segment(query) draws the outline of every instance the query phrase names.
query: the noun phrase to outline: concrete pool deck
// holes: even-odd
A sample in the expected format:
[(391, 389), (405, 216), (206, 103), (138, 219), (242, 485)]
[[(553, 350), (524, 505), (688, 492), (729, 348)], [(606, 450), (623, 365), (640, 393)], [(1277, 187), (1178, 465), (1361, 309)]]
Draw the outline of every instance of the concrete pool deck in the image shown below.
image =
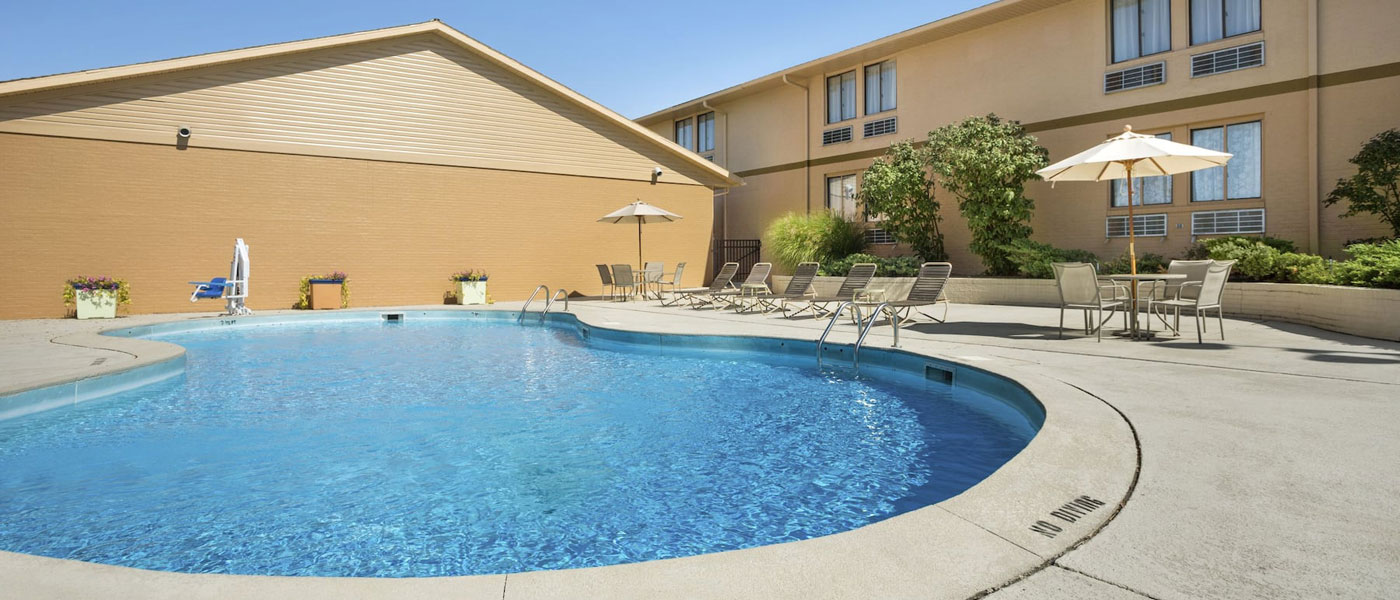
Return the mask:
[[(557, 597), (684, 596), (968, 597), (979, 594), (1012, 598), (1238, 598), (1387, 597), (1400, 580), (1400, 482), (1395, 431), (1400, 418), (1400, 346), (1293, 325), (1227, 320), (1228, 340), (1136, 342), (1113, 338), (1097, 343), (1069, 331), (1065, 340), (1055, 340), (1056, 309), (955, 305), (947, 324), (916, 325), (901, 335), (902, 349), (1040, 381), (1037, 386), (1061, 386), (1113, 410), (1114, 422), (1068, 423), (1106, 452), (1079, 455), (1076, 463), (1046, 466), (1084, 474), (1085, 481), (1057, 481), (1033, 472), (1037, 464), (1014, 460), (1005, 467), (1032, 469), (1000, 481), (1028, 481), (1045, 490), (982, 490), (1010, 498), (1059, 499), (1046, 507), (1009, 507), (985, 515), (955, 499), (854, 531), (814, 540), (682, 559), (568, 571), (418, 580), (328, 580), (327, 596)], [(161, 344), (113, 351), (92, 333), (104, 329), (188, 318), (194, 315), (153, 315), (102, 322), (60, 320), (0, 322), (0, 388), (12, 390), (128, 367), (159, 354)], [(178, 575), (6, 554), (0, 562), (0, 582), (24, 584), (25, 597), (70, 596), (82, 590), (105, 589), (105, 596), (170, 597), (297, 594), (297, 578)], [(825, 322), (658, 307), (653, 303), (574, 302), (570, 310), (592, 326), (650, 332), (816, 338)], [(1066, 552), (1031, 530), (1023, 515), (1051, 512), (1083, 485), (1121, 487), (1126, 500), (1100, 531)], [(901, 581), (871, 577), (871, 573), (928, 573)], [(888, 327), (873, 332), (869, 346), (889, 346)], [(852, 327), (844, 326), (830, 341), (849, 344)], [(1089, 531), (1066, 533), (1061, 542), (1093, 533), (1096, 523), (1084, 520)], [(805, 544), (800, 563), (778, 556)], [(1135, 471), (1136, 485), (1123, 479), (1124, 466)]]

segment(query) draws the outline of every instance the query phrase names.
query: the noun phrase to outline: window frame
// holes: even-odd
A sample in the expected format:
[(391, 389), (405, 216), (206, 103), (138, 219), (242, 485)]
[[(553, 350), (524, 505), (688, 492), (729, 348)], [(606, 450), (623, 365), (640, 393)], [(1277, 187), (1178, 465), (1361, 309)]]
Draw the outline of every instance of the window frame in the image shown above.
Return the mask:
[[(698, 153), (714, 153), (716, 144), (715, 133), (716, 114), (714, 110), (695, 115), (695, 151)], [(709, 128), (709, 142), (710, 146), (706, 148), (702, 146), (702, 129), (701, 120), (706, 117)]]
[[(1135, 208), (1140, 208), (1159, 206), (1170, 206), (1174, 205), (1175, 195), (1175, 175), (1164, 175), (1162, 176), (1148, 176), (1151, 177), (1167, 177), (1168, 187), (1167, 202), (1148, 204), (1140, 201), (1138, 205), (1131, 205)], [(1127, 204), (1121, 206), (1114, 204), (1116, 197), (1116, 185), (1126, 180), (1111, 180), (1108, 189), (1108, 207), (1111, 209), (1128, 209)], [(1168, 135), (1168, 138), (1162, 138), (1170, 141), (1174, 141), (1175, 133), (1169, 129), (1153, 133), (1145, 133), (1142, 135), (1151, 135), (1155, 137), (1159, 137), (1164, 134)], [(1140, 180), (1145, 178), (1134, 178)]]
[(1115, 41), (1116, 37), (1115, 22), (1113, 16), (1113, 12), (1115, 0), (1107, 0), (1109, 29), (1108, 45), (1110, 64), (1114, 65), (1143, 58), (1171, 52), (1174, 48), (1174, 43), (1172, 35), (1173, 15), (1171, 0), (1167, 2), (1167, 16), (1166, 20), (1167, 28), (1167, 48), (1151, 53), (1142, 54), (1142, 19), (1141, 0), (1134, 0), (1137, 4), (1138, 55), (1133, 57), (1119, 59), (1116, 55)]
[[(858, 118), (859, 114), (858, 104), (860, 100), (859, 79), (857, 75), (857, 69), (852, 69), (824, 77), (824, 81), (826, 86), (824, 90), (826, 101), (825, 119), (827, 125), (841, 123)], [(850, 108), (850, 116), (846, 116), (845, 107), (841, 85), (841, 79), (849, 75), (851, 79), (853, 102)], [(832, 79), (837, 79), (837, 95), (841, 117), (837, 120), (831, 120), (831, 83)]]
[(1218, 200), (1197, 200), (1197, 192), (1195, 176), (1191, 176), (1190, 189), (1190, 205), (1200, 203), (1205, 204), (1238, 201), (1258, 201), (1264, 198), (1264, 137), (1263, 118), (1259, 117), (1240, 121), (1230, 121), (1214, 122), (1208, 125), (1194, 126), (1189, 127), (1189, 139), (1193, 145), (1195, 132), (1212, 129), (1220, 129), (1224, 147), (1223, 152), (1230, 152), (1229, 127), (1258, 123), (1259, 139), (1258, 138), (1259, 184), (1258, 196), (1232, 198), (1229, 194), (1229, 164), (1214, 168), (1222, 169), (1221, 174), (1222, 198)]
[(1259, 4), (1259, 27), (1254, 30), (1232, 34), (1227, 34), (1225, 28), (1226, 11), (1229, 0), (1221, 0), (1221, 26), (1220, 31), (1221, 37), (1206, 41), (1195, 41), (1195, 11), (1193, 7), (1194, 2), (1187, 0), (1187, 10), (1188, 16), (1187, 23), (1188, 45), (1193, 46), (1203, 45), (1262, 32), (1264, 28), (1264, 13), (1262, 0), (1251, 0)]
[[(678, 119), (673, 122), (673, 141), (684, 148), (693, 152), (695, 151), (696, 134), (694, 117), (685, 117), (687, 118)], [(682, 125), (688, 128), (688, 137), (684, 144), (680, 139), (680, 133)]]
[[(863, 84), (866, 86), (861, 95), (864, 106), (864, 116), (870, 116), (897, 110), (898, 106), (898, 69), (894, 58), (887, 59), (864, 65), (861, 71)], [(894, 103), (890, 108), (881, 108), (884, 106), (883, 87), (882, 83), (886, 64), (891, 65), (894, 75), (893, 91)], [(869, 104), (870, 97), (869, 72), (871, 68), (878, 68), (876, 92), (880, 99), (880, 107), (873, 111)]]
[(847, 178), (851, 178), (853, 185), (850, 199), (852, 207), (851, 214), (839, 213), (844, 217), (852, 221), (863, 222), (869, 222), (859, 201), (860, 183), (860, 177), (858, 172), (845, 172), (824, 175), (824, 181), (825, 185), (824, 192), (825, 199), (823, 205), (826, 210), (832, 211), (831, 200), (831, 185), (833, 180), (843, 180)]

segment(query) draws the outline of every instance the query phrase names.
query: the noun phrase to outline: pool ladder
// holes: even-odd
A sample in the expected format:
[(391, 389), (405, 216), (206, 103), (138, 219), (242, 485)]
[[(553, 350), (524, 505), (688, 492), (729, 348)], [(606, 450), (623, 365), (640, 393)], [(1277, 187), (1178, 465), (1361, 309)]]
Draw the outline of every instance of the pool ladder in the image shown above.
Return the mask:
[(518, 323), (522, 322), (528, 308), (542, 290), (548, 298), (542, 312), (538, 313), (540, 316), (540, 321), (543, 322), (552, 305), (559, 299), (561, 293), (564, 304), (563, 310), (567, 312), (569, 302), (567, 290), (561, 287), (551, 295), (550, 290), (546, 285), (539, 285), (534, 291), (523, 306), (517, 320)]
[(888, 303), (880, 303), (874, 307), (868, 323), (863, 317), (860, 305), (850, 301), (845, 301), (838, 306), (818, 341), (816, 351), (818, 368), (822, 368), (822, 359), (825, 342), (837, 322), (847, 308), (853, 309), (859, 334), (853, 350), (853, 365), (858, 374), (859, 366), (859, 351), (882, 311), (887, 312), (889, 316), (893, 335), (892, 347), (898, 347), (899, 341), (899, 318), (897, 313), (889, 307)]

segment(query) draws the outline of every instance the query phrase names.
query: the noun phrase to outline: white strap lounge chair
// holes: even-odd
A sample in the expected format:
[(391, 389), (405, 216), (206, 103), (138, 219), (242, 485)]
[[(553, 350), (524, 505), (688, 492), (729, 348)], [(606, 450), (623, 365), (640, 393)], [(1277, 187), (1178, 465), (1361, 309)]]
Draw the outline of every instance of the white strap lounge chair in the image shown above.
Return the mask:
[(819, 269), (819, 262), (804, 262), (799, 264), (783, 292), (776, 294), (767, 294), (750, 297), (751, 303), (740, 308), (740, 312), (747, 310), (758, 310), (764, 313), (780, 309), (781, 302), (788, 300), (796, 301), (815, 297), (812, 284)]
[(875, 263), (855, 263), (851, 268), (838, 291), (834, 296), (817, 296), (805, 299), (805, 304), (789, 313), (789, 303), (798, 302), (793, 300), (783, 300), (781, 309), (787, 318), (791, 318), (806, 312), (811, 312), (815, 319), (830, 313), (829, 308), (831, 304), (855, 300), (856, 293), (867, 288), (870, 280), (879, 268)]
[[(911, 317), (911, 312), (915, 312), (935, 322), (942, 323), (946, 321), (949, 303), (943, 291), (953, 269), (950, 262), (927, 262), (922, 264), (912, 288), (904, 300), (885, 302), (887, 315), (891, 317), (898, 315), (899, 326), (915, 322)], [(941, 303), (945, 309), (941, 318), (924, 312), (921, 308), (935, 306)], [(877, 305), (881, 302), (869, 301), (859, 301), (863, 305)]]
[(670, 302), (663, 300), (661, 304), (665, 306), (671, 306), (683, 301), (689, 301), (693, 295), (706, 294), (719, 291), (729, 287), (733, 287), (732, 279), (739, 267), (738, 262), (728, 262), (723, 265), (709, 286), (692, 288), (672, 289)]
[(701, 308), (707, 306), (722, 309), (734, 306), (741, 306), (741, 302), (745, 302), (745, 293), (751, 296), (771, 292), (767, 284), (767, 280), (772, 268), (772, 264), (767, 262), (759, 262), (754, 265), (744, 282), (737, 288), (730, 288), (717, 291), (692, 295), (690, 302), (693, 308)]
[[(1095, 267), (1088, 263), (1051, 263), (1061, 299), (1059, 337), (1063, 337), (1065, 308), (1081, 309), (1084, 314), (1084, 334), (1096, 333), (1098, 341), (1102, 341), (1102, 327), (1119, 309), (1123, 309), (1124, 329), (1128, 329), (1126, 302), (1123, 298), (1127, 293), (1126, 287), (1120, 284), (1103, 285), (1098, 279)], [(1090, 324), (1090, 313), (1094, 313), (1094, 325)], [(1104, 297), (1104, 290), (1111, 292), (1108, 298)], [(1109, 311), (1108, 317), (1103, 316), (1104, 309)]]

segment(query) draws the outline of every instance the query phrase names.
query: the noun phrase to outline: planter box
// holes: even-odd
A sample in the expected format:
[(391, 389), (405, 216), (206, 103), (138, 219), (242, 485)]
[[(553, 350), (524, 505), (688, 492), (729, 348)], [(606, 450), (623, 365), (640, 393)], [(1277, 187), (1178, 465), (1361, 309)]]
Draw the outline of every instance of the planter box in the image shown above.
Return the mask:
[(100, 290), (93, 291), (75, 290), (75, 296), (76, 314), (78, 319), (105, 318), (115, 318), (117, 305), (116, 291)]
[(341, 308), (341, 297), (343, 282), (327, 280), (314, 280), (310, 281), (309, 309), (336, 309)]
[(487, 304), (487, 280), (479, 280), (477, 281), (458, 281), (458, 304), (464, 305)]

